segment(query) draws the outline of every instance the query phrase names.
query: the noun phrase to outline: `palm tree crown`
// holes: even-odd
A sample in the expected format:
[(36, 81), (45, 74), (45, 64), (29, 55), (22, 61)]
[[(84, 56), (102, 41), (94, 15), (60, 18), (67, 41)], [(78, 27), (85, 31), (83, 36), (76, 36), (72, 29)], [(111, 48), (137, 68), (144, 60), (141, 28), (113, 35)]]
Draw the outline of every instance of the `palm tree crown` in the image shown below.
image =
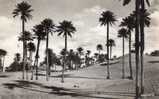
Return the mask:
[[(150, 14), (145, 8), (144, 11), (141, 9), (140, 9), (139, 13), (143, 13), (142, 14), (141, 18), (144, 18), (144, 25), (148, 27), (150, 26), (150, 22), (151, 18), (150, 17), (149, 18)], [(136, 11), (132, 11), (134, 12), (129, 15), (135, 19), (133, 19), (135, 22), (136, 18), (135, 15), (136, 17)], [(141, 19), (140, 20), (141, 22)]]
[(16, 10), (15, 8), (12, 14), (13, 14), (13, 17), (19, 16), (20, 14), (20, 18), (25, 21), (28, 21), (26, 20), (32, 18), (32, 15), (29, 13), (33, 11), (33, 9), (31, 9), (31, 5), (24, 1), (16, 5)]
[(0, 49), (0, 56), (5, 56), (7, 53), (8, 52), (2, 49)]
[(115, 41), (113, 39), (109, 39), (108, 44), (108, 46), (112, 46), (110, 47), (115, 46)]
[(36, 48), (34, 43), (33, 42), (29, 42), (28, 45), (28, 50), (31, 52), (35, 52)]
[(46, 35), (46, 33), (44, 31), (43, 25), (39, 24), (40, 25), (35, 25), (33, 29), (34, 34), (37, 38), (39, 40), (44, 40)]
[(118, 32), (118, 37), (121, 37), (128, 38), (128, 30), (124, 28), (121, 28)]
[(77, 50), (80, 55), (84, 54), (83, 53), (83, 49), (84, 50), (82, 47), (78, 47)]
[(100, 44), (97, 45), (97, 50), (100, 51), (98, 50), (103, 50), (103, 46)]
[(131, 15), (127, 17), (122, 19), (122, 21), (120, 25), (120, 26), (124, 27), (127, 27), (128, 30), (131, 31), (135, 28), (135, 21), (133, 16)]
[(44, 26), (43, 27), (45, 32), (50, 33), (54, 32), (55, 25), (52, 20), (53, 19), (47, 18), (45, 19), (40, 23)]
[(24, 31), (24, 33), (21, 33), (19, 37), (19, 41), (29, 41), (33, 40), (33, 36), (32, 36), (31, 32), (27, 31)]
[(99, 22), (101, 22), (101, 25), (107, 25), (109, 22), (110, 25), (114, 24), (114, 23), (116, 20), (114, 15), (113, 12), (109, 11), (104, 11), (101, 15), (100, 19), (99, 17)]
[(57, 32), (59, 32), (58, 35), (62, 35), (63, 33), (63, 36), (67, 35), (71, 37), (72, 37), (72, 32), (73, 34), (76, 30), (76, 29), (73, 25), (71, 21), (69, 21), (63, 20), (65, 21), (58, 23), (61, 25), (57, 26)]

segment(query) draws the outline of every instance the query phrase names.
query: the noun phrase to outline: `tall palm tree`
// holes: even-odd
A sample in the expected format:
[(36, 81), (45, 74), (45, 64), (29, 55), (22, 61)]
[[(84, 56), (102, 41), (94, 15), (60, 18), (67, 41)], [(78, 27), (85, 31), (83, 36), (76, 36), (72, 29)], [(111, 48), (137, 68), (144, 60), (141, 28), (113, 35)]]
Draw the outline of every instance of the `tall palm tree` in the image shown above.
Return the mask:
[[(141, 59), (141, 94), (142, 94), (144, 89), (143, 84), (143, 75), (144, 77), (143, 72), (144, 72), (143, 69), (144, 71), (143, 66), (143, 60), (144, 44), (144, 18), (139, 18), (141, 17), (139, 11), (140, 13), (139, 9), (140, 11), (140, 5), (142, 10), (144, 13), (145, 7), (145, 1), (149, 7), (150, 5), (150, 4), (149, 0), (135, 0), (135, 9), (136, 13), (135, 18), (136, 18), (135, 25), (135, 48), (136, 52), (135, 50), (136, 56), (135, 55), (136, 65), (136, 99), (138, 99), (139, 95), (139, 91), (138, 78), (139, 78), (138, 76), (139, 72), (138, 74), (139, 70), (138, 71), (139, 67), (139, 36), (140, 36), (141, 36), (141, 40), (140, 38), (142, 45), (141, 43), (141, 48), (140, 52), (141, 54), (140, 53), (141, 57), (140, 55)], [(123, 4), (124, 6), (128, 4), (130, 4), (128, 3), (132, 0), (124, 0)], [(140, 35), (139, 34), (139, 24), (140, 26), (140, 31), (141, 29), (140, 33), (141, 31)], [(140, 23), (139, 20), (139, 19), (141, 19)]]
[(32, 58), (33, 54), (36, 50), (36, 47), (34, 43), (33, 42), (29, 42), (27, 48), (28, 46), (29, 56), (29, 63), (30, 61), (29, 66), (30, 64), (32, 74), (31, 79), (32, 81), (33, 72), (33, 68), (32, 64), (33, 60)]
[(108, 45), (110, 48), (110, 60), (112, 57), (112, 47), (115, 46), (115, 41), (113, 39), (109, 39), (108, 43), (109, 41), (109, 45)]
[[(38, 80), (38, 65), (39, 59), (38, 61), (39, 57), (39, 52), (40, 44), (42, 40), (45, 40), (46, 34), (44, 31), (43, 25), (39, 24), (37, 26), (36, 24), (33, 28), (34, 35), (37, 40), (37, 43), (36, 48), (37, 46), (36, 51), (34, 63), (34, 67), (36, 67), (36, 80)], [(31, 78), (32, 80), (33, 78), (33, 74)]]
[(131, 33), (135, 27), (135, 23), (134, 16), (131, 15), (127, 17), (122, 19), (122, 21), (120, 25), (122, 27), (126, 27), (128, 31), (129, 37), (129, 63), (130, 73), (130, 77), (128, 78), (133, 79), (132, 65), (131, 58), (131, 37), (132, 39), (131, 35), (132, 37)]
[(44, 30), (46, 33), (46, 57), (47, 55), (46, 60), (46, 79), (48, 82), (48, 78), (49, 74), (48, 76), (49, 70), (49, 57), (48, 53), (47, 49), (48, 51), (49, 41), (49, 35), (51, 32), (51, 35), (54, 30), (55, 26), (52, 20), (53, 19), (47, 18), (45, 19), (40, 23), (43, 25)]
[[(25, 22), (27, 22), (27, 20), (32, 18), (32, 15), (30, 14), (33, 10), (32, 8), (31, 10), (31, 5), (24, 1), (22, 1), (22, 2), (17, 4), (15, 9), (14, 9), (12, 13), (13, 15), (13, 17), (20, 16), (20, 18), (22, 21), (22, 33), (24, 33), (25, 29)], [(26, 44), (27, 46), (25, 39), (23, 42), (23, 73), (22, 77), (24, 80), (24, 77), (25, 67), (27, 59), (27, 49)]]
[(144, 69), (143, 65), (145, 64), (143, 64), (144, 58), (143, 57), (145, 45), (145, 41), (144, 37), (145, 33), (144, 28), (145, 26), (149, 27), (150, 25), (150, 18), (149, 17), (150, 13), (148, 13), (144, 6), (146, 5), (142, 4), (143, 8), (141, 8), (140, 17), (141, 17), (140, 20), (140, 38), (141, 42), (140, 40), (141, 44), (140, 54), (141, 64), (141, 79), (140, 83), (141, 89), (141, 94), (145, 93), (144, 92)]
[[(67, 53), (67, 38), (68, 36), (72, 37), (72, 35), (76, 30), (76, 29), (73, 25), (71, 21), (67, 21), (65, 20), (59, 23), (61, 25), (57, 26), (57, 28), (58, 36), (63, 35), (65, 39), (65, 50)], [(64, 80), (64, 71), (66, 63), (66, 52), (65, 54), (65, 58), (64, 59), (65, 61), (62, 73), (62, 81), (61, 81), (63, 84)]]
[(123, 28), (121, 28), (118, 32), (118, 37), (121, 38), (122, 38), (123, 47), (123, 51), (121, 52), (123, 52), (122, 63), (122, 77), (124, 80), (125, 76), (125, 65), (124, 61), (126, 61), (124, 59), (125, 55), (124, 57), (125, 49), (125, 39), (129, 38), (128, 37), (128, 33), (127, 29)]
[(0, 49), (0, 58), (1, 62), (0, 60), (1, 63), (0, 63), (2, 67), (2, 71), (4, 72), (5, 68), (4, 70), (4, 65), (5, 57), (7, 53), (8, 52), (2, 49)]
[[(143, 61), (143, 57), (145, 42), (144, 38), (145, 30), (144, 32), (144, 27), (149, 27), (150, 25), (150, 20), (151, 20), (149, 16), (150, 14), (145, 8), (145, 10), (141, 8), (139, 10), (140, 19), (139, 17), (139, 21), (140, 25), (139, 23), (140, 27), (139, 25), (140, 30), (139, 28), (140, 32), (140, 46), (141, 44), (140, 49), (140, 56), (141, 70), (140, 68), (141, 72), (140, 71), (141, 75), (141, 77), (140, 81), (141, 79), (140, 83), (141, 89), (141, 95), (144, 91), (144, 89), (143, 82), (144, 84), (143, 79), (144, 81), (143, 77), (144, 79), (144, 74)], [(136, 20), (135, 15), (136, 17), (137, 13), (135, 10), (131, 15), (134, 19), (135, 20)]]
[[(109, 11), (104, 11), (103, 13), (102, 11), (101, 18), (100, 16), (99, 21), (103, 27), (104, 26), (107, 25), (107, 43), (108, 45), (109, 35), (109, 26), (114, 24), (116, 20), (115, 16), (114, 16), (113, 12)], [(107, 53), (108, 57), (107, 62), (107, 79), (110, 79), (109, 64), (109, 47), (107, 44)]]
[(100, 44), (99, 43), (96, 47), (96, 48), (98, 52), (98, 59), (100, 54), (100, 53), (103, 49), (103, 46)]

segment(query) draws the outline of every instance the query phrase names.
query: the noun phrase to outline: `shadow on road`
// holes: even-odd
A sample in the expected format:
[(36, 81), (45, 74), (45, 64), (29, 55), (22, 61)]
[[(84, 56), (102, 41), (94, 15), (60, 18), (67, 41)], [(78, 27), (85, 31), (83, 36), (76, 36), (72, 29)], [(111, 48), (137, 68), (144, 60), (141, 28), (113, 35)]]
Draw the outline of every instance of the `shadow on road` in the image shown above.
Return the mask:
[(0, 75), (0, 78), (6, 78), (10, 76), (7, 75)]
[[(71, 74), (64, 74), (64, 78), (75, 78), (79, 79), (77, 78), (88, 79), (94, 79), (101, 80), (105, 80), (107, 78), (103, 78), (93, 77), (89, 77), (79, 76), (75, 76)], [(62, 74), (55, 76), (50, 76), (48, 77), (61, 78), (62, 76)], [(44, 74), (38, 74), (38, 76), (47, 76)]]
[[(106, 99), (118, 99), (116, 98), (104, 97), (103, 94), (107, 95), (111, 95), (115, 94), (113, 95), (124, 96), (131, 96), (129, 95), (124, 93), (118, 92), (102, 92), (86, 91), (82, 91), (79, 89), (80, 90), (76, 89), (69, 89), (61, 87), (51, 86), (44, 85), (40, 83), (33, 82), (21, 80), (16, 80), (12, 83), (4, 83), (3, 85), (4, 87), (9, 89), (12, 90), (15, 88), (21, 88), (32, 91), (37, 92), (43, 93), (52, 94), (60, 96), (65, 96), (78, 97), (83, 98), (81, 97), (90, 98)], [(101, 93), (102, 95), (103, 96), (99, 96)], [(45, 90), (48, 89), (48, 91)], [(36, 89), (35, 87), (36, 85)], [(98, 96), (97, 95), (98, 93)]]
[(148, 61), (148, 63), (159, 63), (159, 61)]

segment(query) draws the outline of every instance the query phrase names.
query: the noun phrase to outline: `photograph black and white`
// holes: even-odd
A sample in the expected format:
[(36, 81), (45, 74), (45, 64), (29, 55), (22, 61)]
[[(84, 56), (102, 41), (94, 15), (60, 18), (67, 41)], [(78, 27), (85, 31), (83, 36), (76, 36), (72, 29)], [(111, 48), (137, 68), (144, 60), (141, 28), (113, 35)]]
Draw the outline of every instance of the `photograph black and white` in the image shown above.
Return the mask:
[(159, 99), (159, 0), (0, 0), (0, 99)]

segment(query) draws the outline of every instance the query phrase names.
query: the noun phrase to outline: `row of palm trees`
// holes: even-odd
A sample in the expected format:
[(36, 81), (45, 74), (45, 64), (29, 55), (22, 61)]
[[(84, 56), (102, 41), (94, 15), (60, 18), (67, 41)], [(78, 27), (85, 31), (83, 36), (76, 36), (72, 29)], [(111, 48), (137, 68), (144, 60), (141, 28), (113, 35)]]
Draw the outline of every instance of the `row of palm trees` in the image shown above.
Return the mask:
[[(135, 48), (136, 58), (135, 56), (136, 64), (136, 99), (138, 99), (140, 95), (144, 93), (144, 71), (143, 64), (144, 66), (143, 61), (143, 57), (145, 41), (144, 36), (145, 32), (144, 30), (145, 26), (149, 26), (150, 22), (150, 18), (148, 16), (149, 14), (146, 9), (145, 4), (146, 3), (149, 7), (150, 5), (150, 4), (149, 0), (135, 0), (135, 16), (134, 14), (135, 20)], [(140, 60), (141, 70), (140, 68), (141, 72), (141, 77), (140, 86), (139, 83), (139, 76), (138, 78), (139, 74), (139, 50), (140, 52), (140, 58), (141, 62)], [(123, 4), (124, 6), (130, 3), (131, 0), (124, 0)]]
[[(19, 38), (23, 43), (23, 77), (22, 77), (24, 80), (24, 75), (26, 68), (25, 70), (27, 59), (27, 47), (28, 41), (30, 41), (34, 39), (34, 38), (37, 39), (37, 48), (35, 57), (34, 66), (36, 66), (36, 75), (38, 74), (38, 67), (39, 49), (41, 40), (45, 40), (46, 39), (46, 72), (46, 78), (48, 81), (48, 66), (49, 62), (48, 57), (49, 39), (49, 35), (53, 33), (58, 32), (58, 36), (63, 35), (63, 36), (65, 39), (65, 52), (67, 52), (67, 42), (68, 36), (72, 37), (72, 35), (76, 30), (76, 29), (73, 25), (71, 21), (63, 20), (65, 21), (60, 22), (58, 26), (55, 26), (55, 25), (52, 20), (53, 19), (48, 18), (44, 19), (40, 24), (34, 26), (33, 28), (34, 36), (31, 36), (30, 32), (26, 31), (25, 28), (25, 24), (28, 20), (32, 18), (31, 12), (34, 10), (31, 7), (31, 5), (24, 1), (21, 1), (23, 2), (17, 4), (15, 9), (13, 11), (13, 17), (20, 16), (20, 18), (22, 21), (22, 34)], [(63, 70), (63, 76), (64, 74), (65, 64), (64, 63)], [(64, 75), (62, 78), (62, 82), (64, 82)], [(66, 53), (65, 56), (64, 60), (66, 60)], [(37, 78), (38, 80), (38, 76), (36, 76), (36, 80)]]
[[(131, 33), (134, 29), (135, 31), (135, 52), (136, 58), (135, 56), (136, 64), (136, 99), (138, 99), (139, 95), (141, 95), (144, 91), (143, 79), (144, 73), (143, 62), (144, 44), (145, 43), (144, 36), (144, 30), (145, 26), (149, 27), (150, 23), (149, 12), (146, 10), (145, 5), (145, 1), (149, 7), (150, 5), (149, 0), (136, 0), (135, 3), (135, 11), (132, 13), (127, 17), (122, 19), (122, 23), (118, 26), (122, 28), (118, 31), (118, 37), (120, 37), (122, 38), (123, 48), (123, 57), (122, 74), (122, 78), (125, 78), (125, 76), (124, 56), (125, 38), (128, 38), (129, 40), (129, 59), (130, 75), (129, 79), (133, 79), (132, 67), (131, 60), (131, 41), (132, 43), (131, 37), (132, 39)], [(99, 22), (100, 22), (102, 26), (105, 25), (107, 26), (107, 35), (106, 39), (107, 39), (106, 43), (107, 49), (107, 57), (108, 55), (107, 64), (107, 79), (111, 78), (110, 77), (109, 66), (109, 43), (108, 45), (109, 39), (109, 26), (113, 25), (115, 22), (116, 21), (115, 16), (112, 11), (104, 11), (101, 15), (100, 19), (99, 17)], [(140, 91), (139, 89), (139, 55), (139, 50), (140, 51), (141, 75)], [(131, 1), (132, 0), (123, 0), (123, 6), (128, 5)], [(102, 49), (101, 45), (97, 45), (97, 49), (99, 52), (99, 54), (101, 49), (102, 51)]]
[[(122, 69), (123, 73), (122, 74), (122, 78), (125, 78), (125, 72), (124, 74), (125, 69), (124, 62), (124, 47), (125, 38), (129, 38), (129, 59), (130, 75), (130, 79), (133, 79), (132, 69), (131, 58), (131, 33), (134, 29), (135, 31), (135, 52), (136, 58), (135, 56), (136, 64), (136, 95), (138, 98), (139, 94), (139, 86), (138, 82), (139, 68), (139, 52), (140, 50), (141, 66), (141, 93), (143, 93), (143, 62), (144, 42), (144, 27), (150, 25), (150, 21), (149, 14), (146, 9), (145, 6), (145, 1), (149, 6), (150, 4), (148, 0), (136, 0), (135, 3), (135, 11), (127, 17), (123, 19), (120, 25), (121, 29), (118, 32), (118, 37), (122, 37), (123, 49), (123, 62)], [(53, 33), (58, 32), (58, 36), (63, 35), (65, 39), (65, 52), (68, 52), (67, 51), (67, 42), (68, 36), (72, 37), (72, 35), (76, 30), (71, 21), (66, 21), (65, 19), (62, 23), (61, 21), (58, 26), (54, 25), (52, 20), (48, 18), (42, 21), (39, 25), (34, 26), (33, 30), (36, 35), (37, 40), (38, 42), (37, 47), (36, 58), (34, 63), (37, 68), (38, 64), (38, 61), (39, 55), (38, 55), (40, 43), (41, 40), (46, 39), (46, 55), (47, 53), (46, 61), (47, 59), (46, 65), (47, 63), (46, 70), (46, 78), (48, 81), (48, 71), (47, 73), (48, 65), (48, 52), (47, 52), (49, 44), (49, 37), (50, 33), (55, 32)], [(107, 26), (107, 35), (106, 39), (107, 53), (107, 79), (110, 79), (109, 63), (109, 59), (111, 58), (110, 50), (111, 48), (109, 42), (110, 42), (109, 35), (109, 27), (115, 24), (116, 20), (114, 13), (110, 11), (104, 11), (101, 15), (99, 19), (101, 26)], [(26, 34), (25, 33), (25, 23), (32, 17), (30, 13), (34, 10), (32, 8), (31, 10), (31, 5), (30, 5), (26, 2), (22, 2), (16, 5), (16, 9), (14, 9), (13, 13), (14, 17), (19, 16), (21, 16), (20, 17), (22, 21), (22, 34)], [(25, 71), (25, 67), (27, 59), (27, 41), (28, 41), (24, 35), (24, 40), (22, 37), (23, 45), (23, 71), (24, 71)], [(128, 4), (132, 0), (124, 0), (123, 3), (124, 6)], [(63, 69), (63, 73), (64, 75), (64, 70), (66, 64), (64, 64)], [(100, 49), (102, 49), (100, 46), (98, 49), (100, 54)], [(64, 60), (66, 60), (66, 53), (65, 54)], [(62, 82), (64, 82), (63, 78), (65, 77), (63, 75), (62, 80)], [(23, 79), (24, 77), (24, 72), (23, 72)], [(78, 49), (81, 50), (83, 49)]]

